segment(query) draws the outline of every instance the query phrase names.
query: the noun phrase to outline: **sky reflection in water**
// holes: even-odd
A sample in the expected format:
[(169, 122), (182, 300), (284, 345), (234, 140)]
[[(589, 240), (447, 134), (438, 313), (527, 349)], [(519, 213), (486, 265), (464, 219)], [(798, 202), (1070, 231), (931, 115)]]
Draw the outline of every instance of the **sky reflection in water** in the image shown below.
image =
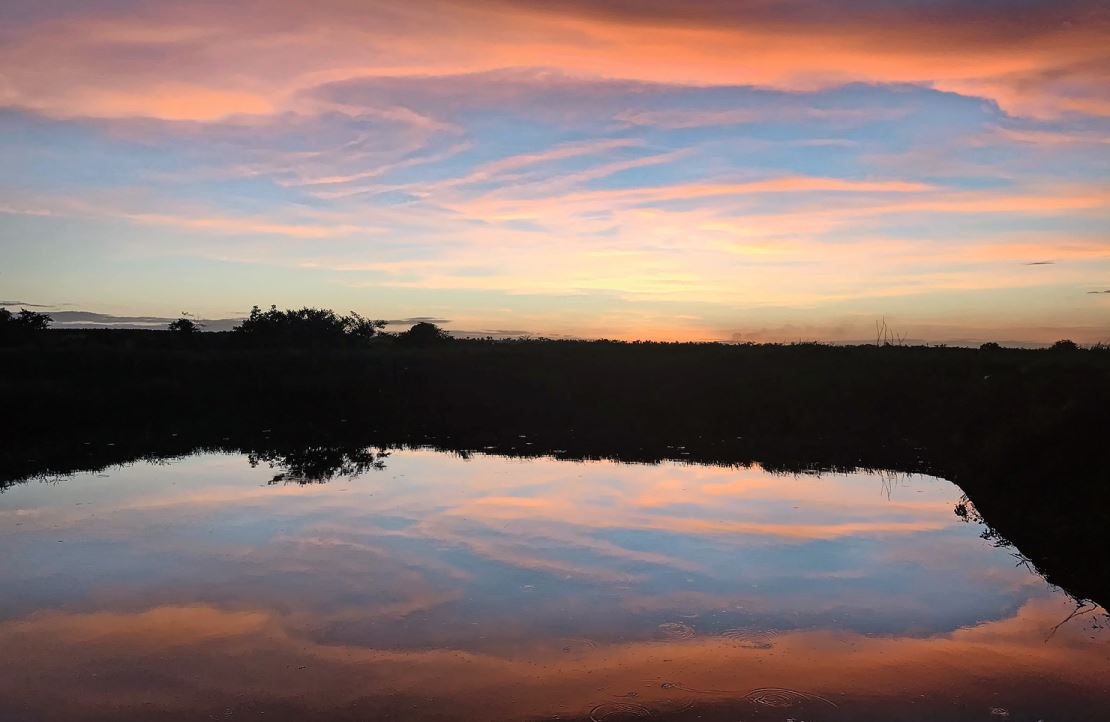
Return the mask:
[(634, 719), (642, 717), (724, 719), (1105, 719), (1110, 712), (1110, 639), (1101, 610), (1085, 611), (1053, 631), (1077, 606), (952, 513), (961, 491), (942, 479), (864, 473), (782, 477), (759, 470), (668, 464), (653, 466), (454, 456), (425, 450), (392, 454), (383, 470), (319, 485), (267, 485), (275, 471), (233, 455), (200, 455), (162, 466), (141, 465), (13, 488), (0, 495), (0, 719), (319, 717), (343, 719)]

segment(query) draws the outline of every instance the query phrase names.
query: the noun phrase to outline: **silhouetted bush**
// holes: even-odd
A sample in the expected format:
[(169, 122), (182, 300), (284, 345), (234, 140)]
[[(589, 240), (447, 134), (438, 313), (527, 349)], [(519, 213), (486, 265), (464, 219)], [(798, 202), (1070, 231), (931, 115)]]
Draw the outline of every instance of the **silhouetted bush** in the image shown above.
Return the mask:
[(367, 340), (373, 337), (387, 324), (382, 320), (374, 320), (366, 319), (352, 311), (349, 316), (344, 317), (346, 332), (349, 337)]
[(185, 316), (176, 320), (168, 324), (168, 330), (181, 335), (190, 335), (200, 332), (203, 325)]
[(979, 350), (982, 351), (998, 351), (1002, 349), (1002, 348), (998, 343), (994, 342), (987, 342), (980, 345)]
[(257, 306), (253, 307), (249, 317), (233, 330), (241, 338), (266, 344), (297, 345), (338, 345), (352, 341), (367, 341), (386, 325), (384, 321), (366, 319), (354, 312), (346, 316), (339, 315), (329, 309), (320, 309), (305, 307), (298, 310), (288, 309), (280, 312), (273, 304), (268, 311), (263, 311)]
[(414, 325), (408, 330), (397, 335), (396, 340), (401, 345), (417, 347), (424, 347), (442, 345), (452, 340), (448, 333), (434, 324), (426, 322), (421, 322)]
[(52, 322), (52, 318), (47, 314), (21, 309), (17, 315), (4, 308), (0, 308), (0, 341), (24, 340), (32, 337), (36, 334), (46, 330)]
[(1050, 348), (1051, 351), (1078, 351), (1079, 347), (1075, 342), (1069, 339), (1056, 341)]

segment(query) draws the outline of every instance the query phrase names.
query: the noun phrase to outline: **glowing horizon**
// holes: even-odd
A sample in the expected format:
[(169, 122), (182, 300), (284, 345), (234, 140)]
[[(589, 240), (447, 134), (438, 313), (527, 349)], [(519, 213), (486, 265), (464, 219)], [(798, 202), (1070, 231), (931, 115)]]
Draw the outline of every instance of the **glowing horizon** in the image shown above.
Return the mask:
[(1110, 342), (1110, 14), (1096, 2), (949, 2), (753, 3), (573, 0), (565, 3), (433, 0), (406, 4), (342, 0), (175, 4), (140, 0), (13, 2), (0, 9), (0, 253), (0, 302), (123, 316), (238, 317), (253, 305), (326, 306), (378, 318), (435, 317), (456, 331), (671, 340), (866, 341), (880, 317), (910, 339), (932, 342)]

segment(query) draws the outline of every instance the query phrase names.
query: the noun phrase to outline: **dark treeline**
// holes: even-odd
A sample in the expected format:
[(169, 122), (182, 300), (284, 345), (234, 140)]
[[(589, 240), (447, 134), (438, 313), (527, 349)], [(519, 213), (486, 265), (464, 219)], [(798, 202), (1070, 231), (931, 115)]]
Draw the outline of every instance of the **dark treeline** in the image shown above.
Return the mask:
[[(181, 346), (186, 340), (193, 345), (205, 344), (211, 347), (225, 347), (229, 345), (240, 348), (275, 347), (292, 347), (309, 348), (366, 347), (370, 341), (407, 345), (433, 345), (450, 340), (449, 334), (430, 323), (420, 322), (401, 334), (384, 332), (387, 321), (366, 319), (354, 311), (347, 315), (337, 314), (334, 310), (306, 307), (281, 311), (275, 305), (266, 311), (255, 305), (248, 316), (235, 326), (231, 335), (201, 335), (206, 324), (187, 313), (167, 325), (168, 337), (160, 340), (170, 346)], [(49, 314), (22, 309), (17, 314), (0, 306), (0, 347), (31, 342), (43, 343), (44, 333), (54, 321)], [(104, 329), (118, 332), (98, 339), (110, 343), (127, 343), (128, 339), (116, 329)], [(153, 340), (151, 336), (143, 341), (149, 345)], [(140, 334), (131, 334), (132, 340)]]
[(379, 419), (393, 427), (445, 434), (465, 428), (571, 430), (601, 438), (683, 440), (735, 438), (826, 440), (847, 448), (866, 446), (949, 455), (970, 450), (1008, 464), (1015, 454), (1042, 456), (1051, 448), (1086, 457), (1107, 429), (1110, 400), (1110, 353), (1100, 350), (1042, 350), (883, 346), (670, 344), (593, 341), (514, 341), (448, 340), (430, 323), (394, 337), (368, 333), (360, 343), (324, 343), (324, 331), (293, 343), (280, 321), (258, 330), (196, 334), (117, 330), (46, 331), (0, 347), (0, 393), (12, 413), (3, 419), (6, 434), (39, 434), (109, 423), (174, 425), (174, 419), (235, 416), (357, 417)]
[(0, 480), (9, 481), (210, 449), (237, 451), (276, 466), (282, 481), (326, 478), (345, 469), (330, 462), (336, 458), (366, 469), (383, 460), (365, 449), (427, 444), (463, 453), (483, 451), (652, 462), (667, 458), (709, 463), (759, 463), (782, 470), (866, 467), (932, 473), (958, 482), (990, 524), (1066, 590), (1110, 603), (1110, 575), (1101, 549), (1110, 548), (1110, 487), (1105, 445), (1110, 432), (1110, 352), (1064, 345), (1051, 350), (979, 349), (897, 346), (753, 345), (451, 340), (429, 323), (402, 335), (385, 335), (378, 323), (351, 316), (303, 314), (320, 331), (311, 338), (288, 330), (302, 315), (273, 309), (251, 313), (261, 330), (203, 334), (192, 331), (38, 330), (0, 344), (0, 395), (5, 411), (0, 422)]

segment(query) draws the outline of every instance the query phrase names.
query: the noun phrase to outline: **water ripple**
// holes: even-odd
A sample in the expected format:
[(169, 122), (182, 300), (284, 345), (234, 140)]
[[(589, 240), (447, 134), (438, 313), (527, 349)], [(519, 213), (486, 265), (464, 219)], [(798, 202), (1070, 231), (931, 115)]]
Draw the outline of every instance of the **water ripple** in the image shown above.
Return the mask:
[(637, 718), (648, 718), (653, 716), (652, 710), (640, 704), (620, 702), (606, 702), (597, 705), (589, 711), (589, 719), (593, 722), (602, 722), (606, 720), (613, 720)]
[(740, 647), (752, 649), (769, 649), (773, 647), (773, 641), (779, 631), (772, 629), (760, 629), (752, 627), (725, 629), (720, 636), (737, 642)]
[(687, 624), (680, 622), (668, 622), (658, 625), (658, 630), (667, 641), (681, 641), (691, 639), (696, 635), (694, 628)]
[(748, 701), (765, 706), (779, 708), (786, 708), (812, 702), (820, 702), (834, 707), (838, 705), (827, 699), (813, 694), (785, 688), (767, 687), (750, 691), (745, 697)]

